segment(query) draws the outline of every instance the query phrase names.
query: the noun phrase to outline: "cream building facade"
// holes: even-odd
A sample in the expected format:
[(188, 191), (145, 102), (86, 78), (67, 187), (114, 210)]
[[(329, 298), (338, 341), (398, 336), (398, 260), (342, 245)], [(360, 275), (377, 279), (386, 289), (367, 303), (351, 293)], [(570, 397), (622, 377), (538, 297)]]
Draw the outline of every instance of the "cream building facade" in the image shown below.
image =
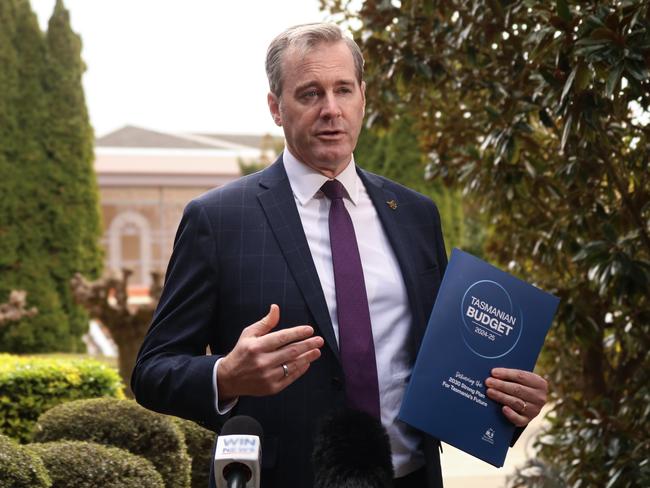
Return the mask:
[(127, 126), (96, 139), (95, 148), (95, 168), (98, 182), (104, 230), (102, 241), (105, 251), (105, 268), (115, 272), (127, 267), (134, 272), (130, 280), (130, 292), (134, 295), (146, 295), (153, 271), (164, 271), (171, 254), (175, 234), (185, 206), (191, 199), (212, 188), (223, 185), (241, 176), (241, 164), (268, 164), (274, 160), (283, 144), (282, 137), (247, 135), (167, 133), (131, 126)]

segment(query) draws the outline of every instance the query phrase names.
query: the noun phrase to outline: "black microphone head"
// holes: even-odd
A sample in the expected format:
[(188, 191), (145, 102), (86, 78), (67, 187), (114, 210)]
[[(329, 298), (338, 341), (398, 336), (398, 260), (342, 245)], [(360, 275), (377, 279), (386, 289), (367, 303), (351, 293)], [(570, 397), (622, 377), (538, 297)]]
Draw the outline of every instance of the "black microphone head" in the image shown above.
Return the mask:
[[(247, 486), (259, 486), (260, 476), (260, 467), (261, 445), (263, 441), (263, 429), (259, 422), (252, 417), (242, 415), (229, 418), (223, 426), (218, 437), (214, 455), (214, 466), (216, 487)], [(252, 484), (248, 483), (252, 480)]]
[(221, 430), (219, 435), (249, 435), (258, 436), (261, 443), (263, 440), (263, 430), (261, 424), (255, 419), (249, 416), (243, 415), (239, 415), (231, 418), (226, 421)]
[(313, 456), (315, 488), (392, 488), (394, 474), (389, 440), (386, 431), (377, 419), (363, 412), (347, 409), (332, 413), (324, 418), (315, 438)]

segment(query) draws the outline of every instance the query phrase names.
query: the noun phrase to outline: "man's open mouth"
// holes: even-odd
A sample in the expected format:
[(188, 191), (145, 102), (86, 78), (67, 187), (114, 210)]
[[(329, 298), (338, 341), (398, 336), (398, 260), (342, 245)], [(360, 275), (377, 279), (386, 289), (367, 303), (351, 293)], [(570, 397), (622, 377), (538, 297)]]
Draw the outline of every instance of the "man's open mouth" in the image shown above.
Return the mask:
[(321, 131), (317, 132), (317, 136), (320, 137), (336, 137), (341, 135), (345, 133), (344, 132), (339, 130), (324, 130), (326, 131)]

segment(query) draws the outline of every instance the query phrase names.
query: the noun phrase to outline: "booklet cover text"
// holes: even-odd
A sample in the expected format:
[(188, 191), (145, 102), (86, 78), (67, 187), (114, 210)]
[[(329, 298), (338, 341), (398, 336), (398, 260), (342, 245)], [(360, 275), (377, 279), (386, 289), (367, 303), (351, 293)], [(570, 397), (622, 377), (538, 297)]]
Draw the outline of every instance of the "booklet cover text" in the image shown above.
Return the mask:
[(532, 371), (557, 308), (559, 299), (465, 252), (454, 248), (440, 288), (400, 411), (399, 418), (412, 426), (495, 466), (502, 467), (516, 427), (501, 413), (501, 405), (487, 397), (484, 383), (493, 367), (515, 368)]

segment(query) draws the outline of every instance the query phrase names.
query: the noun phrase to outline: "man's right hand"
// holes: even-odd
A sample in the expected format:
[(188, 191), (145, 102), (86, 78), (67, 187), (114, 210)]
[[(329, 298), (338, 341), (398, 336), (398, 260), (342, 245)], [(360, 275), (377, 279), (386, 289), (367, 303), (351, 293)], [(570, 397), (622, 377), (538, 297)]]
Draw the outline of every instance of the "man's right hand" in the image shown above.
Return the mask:
[[(287, 387), (305, 373), (312, 362), (320, 357), (320, 348), (324, 343), (323, 337), (313, 335), (315, 330), (307, 324), (274, 332), (270, 332), (279, 322), (280, 312), (279, 307), (273, 303), (270, 308), (269, 313), (259, 321), (245, 328), (233, 350), (220, 360), (217, 373), (217, 385), (220, 402), (227, 402), (240, 396), (262, 396), (275, 394)], [(282, 365), (286, 365), (287, 375)]]

